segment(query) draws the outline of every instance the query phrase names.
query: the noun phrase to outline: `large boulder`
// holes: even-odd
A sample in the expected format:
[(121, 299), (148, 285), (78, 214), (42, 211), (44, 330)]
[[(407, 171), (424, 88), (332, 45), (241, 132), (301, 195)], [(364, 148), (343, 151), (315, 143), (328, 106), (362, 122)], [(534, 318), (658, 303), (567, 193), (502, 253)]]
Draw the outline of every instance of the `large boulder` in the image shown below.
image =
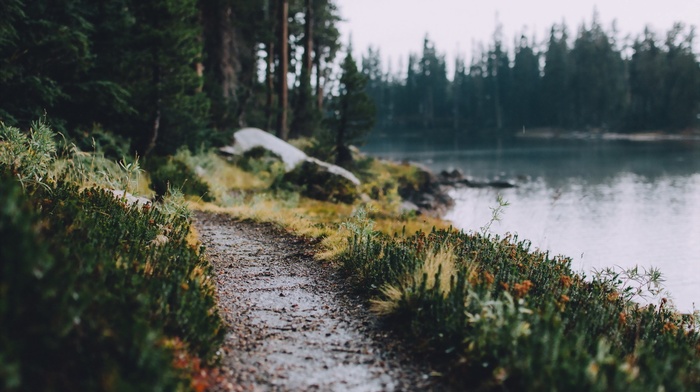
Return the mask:
[(284, 164), (287, 172), (291, 171), (300, 163), (308, 158), (304, 152), (269, 133), (256, 128), (245, 128), (238, 131), (233, 135), (234, 141), (234, 145), (221, 148), (222, 152), (234, 155), (245, 155), (246, 153), (255, 149), (263, 149), (279, 157)]
[(301, 187), (304, 195), (311, 198), (336, 202), (351, 203), (358, 198), (359, 194), (358, 186), (360, 182), (352, 173), (338, 166), (327, 163), (314, 158), (308, 158), (284, 176), (283, 180)]
[(337, 201), (350, 203), (358, 197), (358, 188), (360, 181), (356, 176), (344, 168), (307, 156), (304, 152), (267, 132), (254, 128), (247, 128), (237, 131), (234, 135), (234, 145), (221, 148), (222, 153), (243, 156), (252, 152), (263, 150), (280, 159), (284, 163), (286, 174), (282, 180), (302, 188), (302, 194), (315, 199)]

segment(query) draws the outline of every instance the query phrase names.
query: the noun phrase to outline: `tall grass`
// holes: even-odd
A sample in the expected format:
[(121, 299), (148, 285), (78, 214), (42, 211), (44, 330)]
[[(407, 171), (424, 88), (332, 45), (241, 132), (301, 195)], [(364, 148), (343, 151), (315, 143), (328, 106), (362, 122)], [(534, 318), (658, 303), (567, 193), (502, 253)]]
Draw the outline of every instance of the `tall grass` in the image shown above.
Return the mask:
[(0, 125), (0, 239), (0, 353), (0, 389), (9, 391), (80, 390), (184, 390), (203, 383), (200, 365), (216, 361), (216, 352), (223, 338), (223, 325), (217, 311), (210, 267), (190, 238), (190, 222), (174, 200), (164, 205), (128, 204), (103, 187), (118, 183), (126, 190), (137, 189), (133, 179), (142, 175), (136, 163), (109, 164), (101, 157), (92, 157), (81, 152), (57, 160), (54, 135), (44, 123), (37, 123), (29, 133)]
[(370, 222), (360, 215), (348, 227), (353, 229), (346, 252), (342, 256), (344, 268), (360, 286), (372, 293), (374, 308), (388, 318), (397, 330), (448, 367), (450, 381), (466, 389), (491, 390), (578, 390), (583, 391), (640, 390), (692, 391), (700, 388), (700, 340), (697, 315), (683, 315), (677, 312), (665, 298), (652, 305), (641, 305), (632, 299), (645, 291), (645, 287), (658, 279), (657, 273), (633, 275), (640, 283), (632, 285), (627, 274), (601, 274), (590, 279), (571, 270), (571, 260), (531, 250), (529, 242), (512, 237), (501, 238), (483, 233), (471, 234), (444, 229), (405, 237), (393, 237), (374, 231)]

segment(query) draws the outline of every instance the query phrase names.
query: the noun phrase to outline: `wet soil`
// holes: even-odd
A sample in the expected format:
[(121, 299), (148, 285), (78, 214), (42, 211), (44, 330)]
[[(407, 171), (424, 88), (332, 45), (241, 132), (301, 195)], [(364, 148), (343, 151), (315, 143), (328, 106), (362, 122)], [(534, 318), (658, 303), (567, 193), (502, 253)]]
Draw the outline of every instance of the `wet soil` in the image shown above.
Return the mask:
[(406, 352), (366, 307), (366, 301), (353, 292), (333, 268), (313, 259), (313, 249), (302, 239), (293, 237), (270, 225), (235, 220), (225, 215), (197, 213), (195, 223), (216, 273), (220, 310), (229, 328), (224, 345), (220, 384), (214, 387), (215, 391), (241, 390), (250, 391), (411, 391), (442, 390), (437, 377), (432, 377), (430, 368)]

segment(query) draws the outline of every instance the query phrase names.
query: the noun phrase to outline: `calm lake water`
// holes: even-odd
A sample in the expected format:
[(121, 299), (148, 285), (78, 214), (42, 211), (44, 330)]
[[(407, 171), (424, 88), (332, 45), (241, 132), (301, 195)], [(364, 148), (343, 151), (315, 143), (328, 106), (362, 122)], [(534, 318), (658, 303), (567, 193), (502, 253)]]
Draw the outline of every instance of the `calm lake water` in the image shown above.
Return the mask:
[(499, 194), (511, 205), (504, 208), (501, 220), (492, 224), (490, 231), (496, 234), (515, 233), (522, 239), (529, 239), (534, 247), (573, 258), (574, 269), (590, 276), (592, 270), (607, 267), (659, 267), (665, 279), (665, 285), (678, 309), (688, 311), (700, 306), (700, 142), (636, 142), (606, 141), (518, 140), (505, 145), (475, 146), (464, 143), (433, 143), (374, 140), (362, 149), (369, 154), (393, 160), (409, 160), (421, 163), (436, 171), (458, 168), (469, 178), (476, 180), (504, 179), (516, 183), (519, 187), (510, 189), (464, 188), (451, 192), (457, 204), (445, 218), (466, 231), (478, 231), (491, 220), (491, 208), (498, 206), (496, 199)]

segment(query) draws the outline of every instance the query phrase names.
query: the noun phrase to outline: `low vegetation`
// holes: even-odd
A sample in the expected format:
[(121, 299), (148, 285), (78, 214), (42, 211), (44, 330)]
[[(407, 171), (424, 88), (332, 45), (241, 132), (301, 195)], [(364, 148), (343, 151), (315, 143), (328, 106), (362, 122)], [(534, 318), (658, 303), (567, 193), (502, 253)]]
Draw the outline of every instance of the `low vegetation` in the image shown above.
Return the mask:
[(217, 312), (210, 268), (197, 246), (191, 242), (187, 208), (169, 195), (161, 206), (130, 204), (103, 187), (117, 182), (130, 191), (136, 190), (135, 179), (140, 176), (137, 163), (110, 163), (97, 156), (74, 151), (62, 159), (58, 159), (54, 136), (43, 123), (36, 123), (29, 135), (8, 127), (0, 128), (0, 255), (3, 264), (0, 279), (0, 383), (0, 389), (10, 391), (69, 390), (199, 390), (206, 385), (204, 366), (214, 361), (223, 336), (222, 322)]
[[(419, 352), (429, 355), (456, 389), (484, 390), (675, 390), (696, 390), (700, 383), (700, 324), (697, 314), (680, 314), (662, 295), (658, 271), (604, 271), (589, 278), (571, 270), (571, 260), (530, 249), (530, 244), (512, 236), (503, 238), (490, 235), (488, 222), (476, 233), (457, 232), (441, 220), (401, 210), (401, 192), (422, 187), (422, 171), (410, 166), (356, 156), (354, 169), (362, 184), (354, 204), (309, 199), (297, 188), (284, 185), (282, 166), (268, 157), (249, 157), (232, 163), (212, 152), (192, 153), (184, 149), (169, 157), (144, 163), (148, 173), (142, 170), (138, 159), (107, 160), (98, 152), (86, 153), (71, 145), (59, 142), (43, 123), (37, 123), (29, 134), (3, 126), (0, 138), (0, 235), (4, 237), (0, 250), (3, 262), (0, 283), (1, 344), (0, 373), (4, 390), (133, 390), (200, 390), (206, 386), (206, 365), (214, 363), (223, 332), (208, 265), (199, 249), (188, 221), (191, 209), (207, 210), (278, 225), (319, 245), (317, 258), (342, 270), (395, 332), (402, 335)], [(131, 205), (117, 189), (151, 198), (162, 195), (162, 203)], [(657, 295), (642, 306), (640, 297)], [(494, 221), (502, 210), (495, 208)]]
[(680, 315), (664, 297), (655, 305), (640, 305), (637, 301), (642, 294), (658, 294), (658, 271), (642, 274), (635, 270), (624, 272), (605, 271), (590, 279), (572, 271), (570, 259), (531, 250), (529, 242), (513, 237), (498, 238), (485, 232), (469, 234), (448, 229), (417, 233), (408, 237), (393, 237), (376, 231), (365, 214), (360, 213), (347, 225), (352, 233), (348, 247), (342, 256), (343, 267), (358, 285), (372, 294), (373, 308), (392, 322), (396, 330), (444, 365), (450, 381), (462, 388), (485, 390), (564, 390), (603, 391), (696, 390), (700, 384), (700, 341), (698, 315)]

